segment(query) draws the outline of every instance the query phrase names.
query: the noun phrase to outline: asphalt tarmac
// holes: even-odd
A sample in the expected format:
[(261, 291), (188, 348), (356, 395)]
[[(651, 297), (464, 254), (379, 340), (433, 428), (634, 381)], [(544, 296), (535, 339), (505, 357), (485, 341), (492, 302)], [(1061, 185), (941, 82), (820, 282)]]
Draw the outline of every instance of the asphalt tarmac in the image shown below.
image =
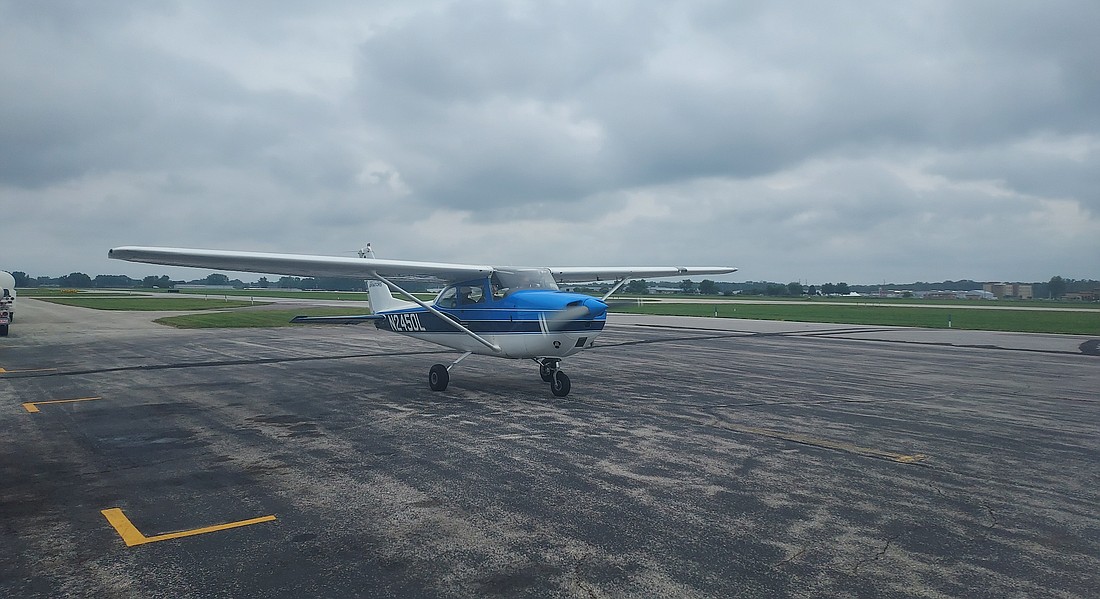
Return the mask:
[(1097, 597), (1100, 586), (1100, 358), (1076, 351), (1085, 338), (616, 315), (593, 349), (565, 361), (573, 393), (555, 399), (531, 363), (472, 356), (452, 370), (449, 390), (433, 394), (425, 381), (430, 364), (454, 360), (455, 352), (363, 326), (180, 331), (149, 323), (156, 315), (74, 309), (21, 298), (18, 317), (0, 352), (0, 597), (513, 597)]

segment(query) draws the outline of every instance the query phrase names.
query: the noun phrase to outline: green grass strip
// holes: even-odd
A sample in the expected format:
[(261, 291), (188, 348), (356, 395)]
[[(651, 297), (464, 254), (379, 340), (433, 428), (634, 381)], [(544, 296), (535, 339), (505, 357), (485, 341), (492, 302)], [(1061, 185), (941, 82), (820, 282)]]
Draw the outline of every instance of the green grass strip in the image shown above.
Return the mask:
[(369, 311), (344, 308), (302, 308), (291, 310), (277, 310), (267, 309), (263, 310), (197, 314), (166, 317), (155, 320), (156, 323), (183, 329), (212, 328), (257, 328), (299, 326), (337, 326), (331, 325), (292, 324), (288, 321), (295, 316), (301, 315), (312, 316), (332, 316), (359, 315), (369, 313)]
[(185, 297), (155, 298), (135, 296), (126, 296), (122, 297), (42, 297), (37, 299), (63, 305), (103, 310), (142, 311), (174, 311), (215, 310), (266, 304), (258, 303), (254, 304), (249, 301), (191, 298)]
[(1100, 313), (1022, 310), (945, 309), (941, 308), (817, 305), (810, 303), (774, 305), (768, 304), (685, 304), (659, 303), (640, 306), (620, 306), (613, 308), (613, 312), (644, 314), (686, 316), (714, 316), (716, 309), (719, 317), (803, 322), (874, 325), (931, 328), (948, 328), (948, 318), (952, 329), (1095, 335), (1100, 334)]

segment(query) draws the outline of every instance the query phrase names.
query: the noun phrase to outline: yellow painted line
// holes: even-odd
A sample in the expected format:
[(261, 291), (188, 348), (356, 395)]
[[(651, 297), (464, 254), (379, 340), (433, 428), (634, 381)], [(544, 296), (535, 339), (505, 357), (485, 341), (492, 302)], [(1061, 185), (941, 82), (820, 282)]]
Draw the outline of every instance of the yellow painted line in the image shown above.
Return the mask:
[(200, 528), (146, 537), (129, 521), (120, 508), (111, 508), (100, 511), (120, 535), (124, 542), (129, 547), (155, 542), (191, 536), (246, 526), (254, 524), (276, 520), (275, 516), (271, 515), (240, 521)]
[(1, 367), (0, 368), (0, 375), (5, 374), (13, 373), (36, 372), (56, 371), (56, 368), (49, 368), (27, 369), (7, 370)]
[(80, 402), (98, 400), (102, 397), (88, 397), (86, 398), (67, 399), (59, 400), (53, 400), (34, 402), (28, 402), (21, 404), (28, 413), (36, 413), (40, 412), (37, 406), (49, 404), (68, 403)]

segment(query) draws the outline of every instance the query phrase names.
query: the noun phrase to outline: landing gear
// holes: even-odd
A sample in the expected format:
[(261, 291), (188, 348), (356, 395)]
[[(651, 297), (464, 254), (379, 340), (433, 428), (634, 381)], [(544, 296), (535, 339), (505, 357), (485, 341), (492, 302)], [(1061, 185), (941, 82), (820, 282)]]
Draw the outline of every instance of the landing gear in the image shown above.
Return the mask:
[(560, 369), (560, 359), (543, 358), (541, 359), (536, 359), (540, 366), (539, 370), (540, 376), (544, 382), (550, 383), (552, 394), (557, 397), (563, 397), (567, 396), (570, 390), (571, 386), (569, 378)]
[(559, 397), (564, 397), (568, 395), (571, 387), (570, 380), (564, 372), (559, 371), (555, 371), (551, 383), (551, 389), (554, 396)]
[(540, 362), (540, 375), (543, 381), (548, 383), (553, 380), (553, 374), (554, 370), (551, 366), (544, 362)]
[(429, 386), (432, 391), (445, 391), (449, 382), (449, 370), (467, 357), (473, 352), (466, 352), (461, 356), (449, 365), (437, 364), (433, 365), (429, 372)]
[(432, 391), (445, 391), (449, 382), (449, 373), (447, 367), (442, 364), (434, 364), (429, 371), (429, 385)]

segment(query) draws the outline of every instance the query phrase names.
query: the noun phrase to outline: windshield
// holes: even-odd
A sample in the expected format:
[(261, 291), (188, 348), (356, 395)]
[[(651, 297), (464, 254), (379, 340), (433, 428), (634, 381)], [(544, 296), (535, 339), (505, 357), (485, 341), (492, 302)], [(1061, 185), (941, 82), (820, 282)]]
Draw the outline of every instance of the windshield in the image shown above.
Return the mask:
[(502, 297), (515, 291), (525, 289), (535, 289), (557, 291), (558, 287), (549, 269), (545, 268), (528, 268), (523, 269), (495, 270), (491, 278), (491, 284), (494, 296)]

